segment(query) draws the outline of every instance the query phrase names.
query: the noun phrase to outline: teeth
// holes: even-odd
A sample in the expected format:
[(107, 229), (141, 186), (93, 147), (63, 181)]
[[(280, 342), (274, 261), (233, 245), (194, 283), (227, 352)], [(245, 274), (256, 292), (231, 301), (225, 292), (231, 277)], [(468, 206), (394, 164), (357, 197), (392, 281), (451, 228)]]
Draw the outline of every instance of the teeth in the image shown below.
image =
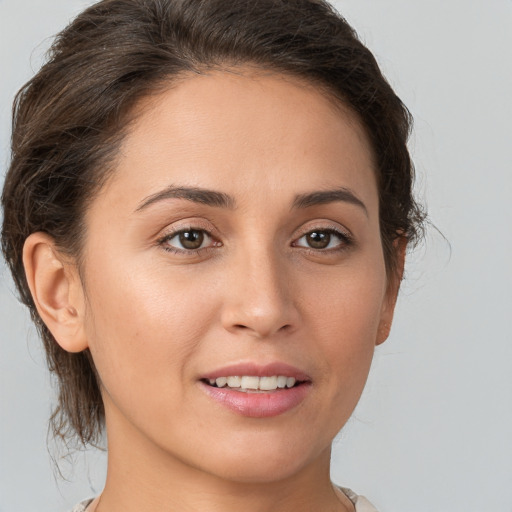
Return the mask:
[(286, 386), (287, 381), (287, 377), (283, 376), (278, 376), (277, 379), (277, 387), (280, 388), (285, 388)]
[(277, 387), (277, 376), (274, 376), (270, 377), (262, 377), (260, 378), (259, 387), (260, 390), (275, 390)]
[(219, 377), (215, 379), (208, 379), (209, 384), (220, 388), (228, 386), (227, 387), (243, 391), (247, 390), (258, 391), (273, 391), (277, 389), (290, 388), (296, 384), (296, 379), (292, 377), (280, 376), (267, 376), (263, 377), (251, 376), (229, 376), (227, 377)]
[(227, 383), (228, 387), (233, 388), (237, 388), (241, 387), (241, 377), (237, 376), (231, 376), (227, 378)]
[(242, 376), (241, 379), (241, 385), (240, 387), (244, 389), (248, 389), (257, 390), (259, 387), (259, 380), (261, 380), (257, 377), (251, 376)]
[(217, 387), (221, 388), (225, 386), (227, 383), (227, 378), (225, 377), (220, 377), (215, 380)]

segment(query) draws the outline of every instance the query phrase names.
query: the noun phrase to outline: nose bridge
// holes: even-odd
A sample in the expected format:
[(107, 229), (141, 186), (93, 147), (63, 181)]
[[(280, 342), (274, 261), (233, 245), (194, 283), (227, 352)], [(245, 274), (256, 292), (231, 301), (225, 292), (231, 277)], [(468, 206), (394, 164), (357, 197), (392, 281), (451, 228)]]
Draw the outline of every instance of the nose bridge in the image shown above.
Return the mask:
[(287, 268), (283, 257), (268, 240), (267, 243), (253, 243), (239, 249), (230, 266), (230, 285), (223, 312), (223, 321), (225, 328), (231, 331), (242, 331), (257, 337), (266, 337), (285, 329), (290, 329), (295, 325), (297, 317), (290, 291)]

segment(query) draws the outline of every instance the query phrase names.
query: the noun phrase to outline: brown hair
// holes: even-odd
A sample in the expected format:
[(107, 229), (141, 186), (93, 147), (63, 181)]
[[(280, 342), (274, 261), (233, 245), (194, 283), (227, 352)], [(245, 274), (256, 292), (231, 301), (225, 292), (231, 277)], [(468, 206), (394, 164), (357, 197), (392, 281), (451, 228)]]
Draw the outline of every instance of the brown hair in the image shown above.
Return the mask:
[(358, 39), (352, 28), (326, 1), (317, 0), (103, 0), (88, 8), (57, 36), (45, 65), (18, 93), (14, 103), (12, 137), (12, 157), (2, 196), (3, 212), (2, 249), (23, 302), (29, 309), (45, 346), (49, 367), (59, 382), (59, 400), (51, 419), (54, 434), (66, 440), (76, 435), (83, 444), (96, 441), (103, 428), (104, 411), (94, 366), (88, 350), (77, 354), (63, 351), (39, 317), (28, 287), (22, 261), (22, 251), (25, 240), (32, 232), (43, 231), (52, 236), (59, 248), (76, 258), (79, 264), (84, 231), (83, 220), (85, 208), (113, 169), (111, 162), (121, 141), (135, 103), (145, 96), (171, 83), (185, 73), (195, 73), (247, 64), (299, 77), (317, 85), (358, 114), (374, 150), (379, 191), (381, 236), (388, 273), (397, 271), (397, 258), (393, 242), (400, 236), (414, 242), (420, 233), (424, 215), (412, 196), (413, 168), (406, 145), (411, 125), (410, 114), (383, 77), (372, 54)]

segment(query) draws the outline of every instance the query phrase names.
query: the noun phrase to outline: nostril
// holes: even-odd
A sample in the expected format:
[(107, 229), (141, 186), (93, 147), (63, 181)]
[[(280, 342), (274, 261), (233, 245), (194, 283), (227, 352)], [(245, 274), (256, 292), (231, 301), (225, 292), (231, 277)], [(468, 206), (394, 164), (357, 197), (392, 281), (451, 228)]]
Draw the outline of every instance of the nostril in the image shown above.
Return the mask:
[(266, 338), (277, 334), (284, 335), (293, 331), (298, 320), (297, 310), (287, 305), (277, 305), (266, 307), (257, 307), (253, 304), (246, 304), (242, 302), (236, 302), (234, 299), (233, 303), (228, 302), (223, 306), (221, 321), (224, 328), (234, 334), (255, 336), (259, 338)]
[[(254, 329), (246, 325), (242, 324), (234, 324), (233, 329), (241, 331), (241, 330), (248, 331), (255, 331), (261, 337), (265, 337), (272, 334), (272, 329), (264, 329), (260, 327), (259, 329)], [(285, 324), (277, 329), (274, 333), (284, 333), (293, 329), (291, 324)]]

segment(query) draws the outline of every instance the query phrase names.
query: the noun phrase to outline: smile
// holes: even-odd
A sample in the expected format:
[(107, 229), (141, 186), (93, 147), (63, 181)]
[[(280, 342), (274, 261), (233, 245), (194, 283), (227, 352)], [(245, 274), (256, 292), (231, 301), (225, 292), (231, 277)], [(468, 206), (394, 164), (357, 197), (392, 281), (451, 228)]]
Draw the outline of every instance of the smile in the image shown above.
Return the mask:
[(212, 401), (235, 414), (251, 418), (271, 418), (291, 411), (301, 404), (310, 395), (313, 385), (311, 377), (296, 367), (279, 362), (262, 365), (248, 362), (246, 363), (230, 365), (200, 376), (199, 383), (201, 388)]
[(208, 385), (219, 388), (227, 388), (242, 392), (264, 392), (280, 390), (293, 387), (300, 383), (293, 377), (289, 377), (281, 375), (276, 375), (272, 376), (265, 376), (261, 377), (255, 376), (233, 376), (219, 377), (215, 379), (208, 379)]

